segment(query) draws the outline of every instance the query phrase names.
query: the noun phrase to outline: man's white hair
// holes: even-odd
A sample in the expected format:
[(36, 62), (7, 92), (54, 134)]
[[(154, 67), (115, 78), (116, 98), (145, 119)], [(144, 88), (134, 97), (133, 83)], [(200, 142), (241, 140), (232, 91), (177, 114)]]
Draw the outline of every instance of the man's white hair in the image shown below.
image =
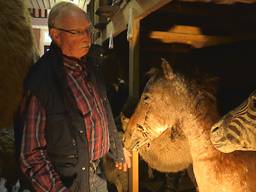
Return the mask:
[(63, 11), (67, 11), (71, 9), (79, 9), (83, 12), (85, 16), (88, 20), (89, 22), (90, 20), (88, 16), (85, 11), (80, 8), (74, 4), (69, 2), (63, 2), (65, 1), (61, 2), (60, 2), (54, 5), (49, 14), (48, 21), (48, 28), (50, 29), (54, 27), (55, 27), (55, 25), (62, 15)]

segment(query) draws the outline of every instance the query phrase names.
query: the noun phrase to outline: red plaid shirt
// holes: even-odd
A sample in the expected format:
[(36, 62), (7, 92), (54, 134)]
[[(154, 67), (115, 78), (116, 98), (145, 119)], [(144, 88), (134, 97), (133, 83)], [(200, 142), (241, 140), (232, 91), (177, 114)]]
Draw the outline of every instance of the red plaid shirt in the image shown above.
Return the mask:
[[(46, 125), (46, 111), (40, 104), (38, 100), (35, 96), (32, 96), (28, 105), (28, 115), (24, 127), (21, 148), (21, 168), (24, 173), (32, 179), (32, 184), (36, 192), (45, 192), (47, 191), (55, 192), (69, 191), (63, 185), (59, 177), (58, 173), (54, 170), (53, 166), (49, 160), (46, 149), (45, 129)], [(103, 103), (97, 91), (97, 89), (87, 78), (87, 76), (84, 63), (80, 65), (74, 60), (64, 57), (64, 64), (66, 72), (68, 84), (75, 98), (78, 108), (84, 116), (84, 122), (86, 129), (86, 135), (88, 140), (90, 159), (95, 160), (101, 158), (109, 149), (109, 138), (107, 117)], [(25, 107), (21, 107), (22, 112)], [(24, 104), (27, 98), (24, 98)]]

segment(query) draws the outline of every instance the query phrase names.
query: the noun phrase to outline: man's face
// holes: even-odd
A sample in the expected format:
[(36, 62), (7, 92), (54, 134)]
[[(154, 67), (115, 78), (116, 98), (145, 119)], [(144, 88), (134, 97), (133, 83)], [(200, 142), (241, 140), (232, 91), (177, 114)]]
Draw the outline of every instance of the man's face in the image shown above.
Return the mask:
[(56, 35), (53, 39), (61, 49), (63, 54), (71, 57), (80, 58), (88, 53), (91, 43), (91, 37), (90, 30), (91, 24), (85, 16), (83, 12), (76, 10), (72, 10), (69, 15), (65, 16), (65, 15), (57, 22), (55, 27), (53, 28), (55, 31)]

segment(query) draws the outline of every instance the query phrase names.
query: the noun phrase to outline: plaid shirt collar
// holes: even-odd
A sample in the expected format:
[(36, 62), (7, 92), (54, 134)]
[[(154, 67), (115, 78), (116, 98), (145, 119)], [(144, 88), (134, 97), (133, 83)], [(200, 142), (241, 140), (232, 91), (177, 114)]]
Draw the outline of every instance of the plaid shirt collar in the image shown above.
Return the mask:
[(78, 59), (64, 55), (63, 56), (64, 66), (67, 72), (70, 73), (71, 73), (76, 76), (76, 75), (80, 76), (84, 70), (85, 73), (86, 71), (86, 64), (87, 60), (86, 57), (84, 57), (80, 59)]

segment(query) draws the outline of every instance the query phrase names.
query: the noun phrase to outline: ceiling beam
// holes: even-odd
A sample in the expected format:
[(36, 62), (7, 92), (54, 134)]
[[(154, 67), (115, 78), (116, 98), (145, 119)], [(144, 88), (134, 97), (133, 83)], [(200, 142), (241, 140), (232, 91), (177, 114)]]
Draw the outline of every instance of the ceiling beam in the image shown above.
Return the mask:
[[(200, 33), (200, 29), (195, 27), (189, 26), (178, 26), (178, 27), (171, 30), (167, 32), (165, 31), (154, 31), (150, 32), (148, 36), (150, 39), (157, 40), (163, 43), (177, 43), (181, 44), (190, 45), (194, 47), (195, 48), (199, 48), (217, 45), (231, 43), (249, 39), (256, 38), (256, 34), (252, 34), (231, 36), (219, 36), (205, 35)], [(184, 29), (188, 29), (187, 31)]]
[(127, 29), (128, 19), (129, 21), (129, 13), (131, 8), (133, 11), (133, 19), (137, 19), (141, 20), (142, 19), (153, 12), (157, 10), (168, 3), (172, 1), (170, 0), (157, 0), (159, 1), (153, 0), (131, 0), (124, 8), (120, 10), (111, 18), (111, 22), (107, 25), (106, 29), (103, 33), (102, 38), (102, 42), (103, 42), (110, 37), (110, 36), (112, 32), (113, 36), (117, 36), (119, 34), (123, 31)]

